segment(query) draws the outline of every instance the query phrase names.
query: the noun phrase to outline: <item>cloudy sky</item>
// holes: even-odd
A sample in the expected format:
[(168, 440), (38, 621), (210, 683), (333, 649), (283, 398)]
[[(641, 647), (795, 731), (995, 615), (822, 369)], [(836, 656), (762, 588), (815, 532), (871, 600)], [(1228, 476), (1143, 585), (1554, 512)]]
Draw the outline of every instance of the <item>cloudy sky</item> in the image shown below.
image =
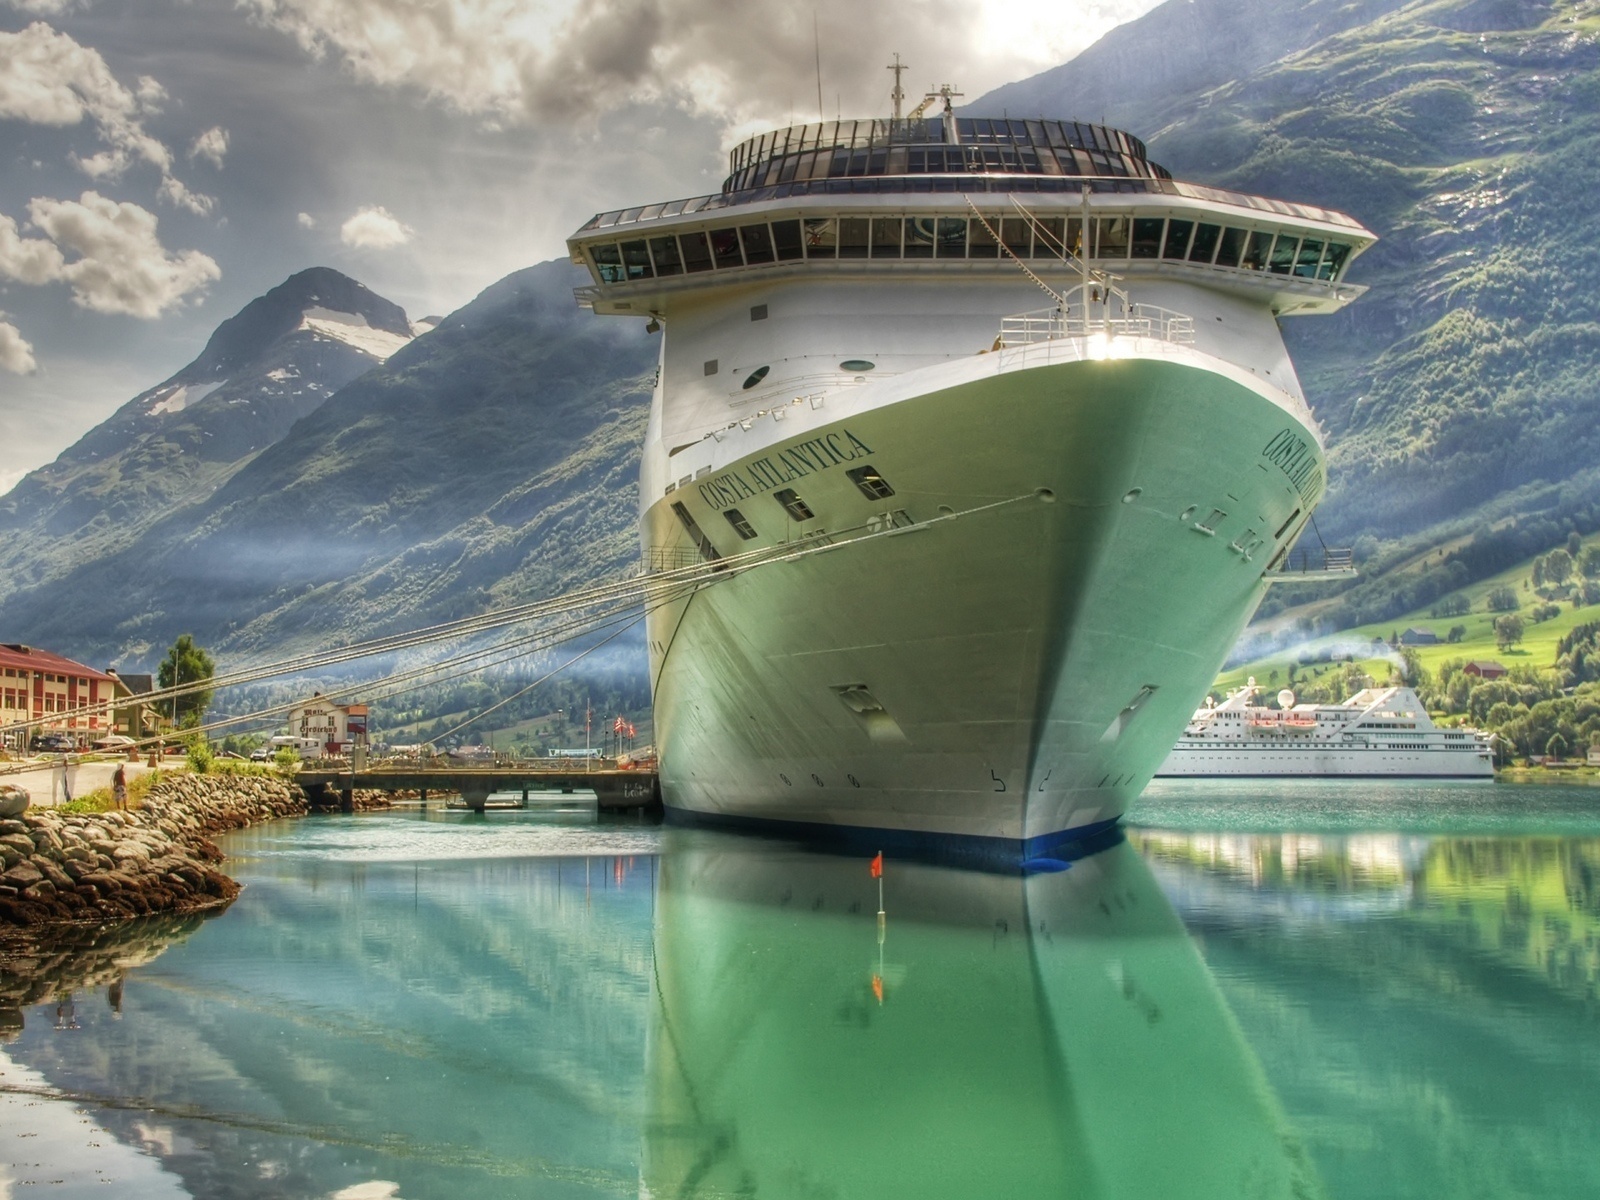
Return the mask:
[(333, 265), (421, 316), (450, 311), (511, 270), (562, 254), (564, 238), (597, 210), (715, 190), (725, 172), (726, 148), (752, 130), (817, 118), (817, 48), (827, 116), (886, 113), (891, 52), (909, 62), (908, 93), (950, 81), (971, 96), (1062, 62), (1113, 26), (1153, 7), (1155, 0), (903, 0), (893, 3), (817, 0), (809, 6), (738, 0), (0, 0), (0, 491), (56, 454), (121, 404), (191, 360), (216, 324), (299, 268)]

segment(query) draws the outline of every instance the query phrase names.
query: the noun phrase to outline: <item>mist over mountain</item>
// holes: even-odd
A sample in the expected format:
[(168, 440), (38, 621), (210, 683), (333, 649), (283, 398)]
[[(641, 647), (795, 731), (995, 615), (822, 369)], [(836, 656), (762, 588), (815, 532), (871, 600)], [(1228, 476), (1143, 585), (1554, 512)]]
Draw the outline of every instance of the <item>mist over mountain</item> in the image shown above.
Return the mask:
[[(233, 657), (263, 655), (459, 616), (495, 603), (510, 603), (622, 569), (636, 559), (636, 470), (657, 343), (633, 323), (599, 321), (574, 306), (571, 288), (584, 277), (561, 261), (515, 272), (296, 419), (203, 496), (157, 517), (108, 553), (77, 554), (68, 570), (0, 600), (0, 624), (35, 643), (65, 648), (94, 662), (145, 663), (181, 631)], [(404, 316), (392, 306), (369, 313), (369, 329), (398, 339)], [(253, 339), (224, 325), (213, 340), (220, 362)], [(274, 299), (257, 312), (262, 330), (286, 320)]]

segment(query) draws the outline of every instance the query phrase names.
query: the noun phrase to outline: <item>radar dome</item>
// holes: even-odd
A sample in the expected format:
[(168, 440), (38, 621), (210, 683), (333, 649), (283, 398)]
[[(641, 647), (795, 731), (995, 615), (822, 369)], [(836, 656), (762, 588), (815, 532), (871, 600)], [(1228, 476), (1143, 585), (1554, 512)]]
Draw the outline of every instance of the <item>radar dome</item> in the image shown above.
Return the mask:
[(1279, 692), (1277, 698), (1280, 706), (1284, 709), (1289, 709), (1294, 706), (1296, 698), (1294, 693), (1288, 689), (1284, 689)]
[(1257, 682), (1255, 676), (1249, 676), (1247, 682), (1247, 686), (1253, 688), (1257, 686)]

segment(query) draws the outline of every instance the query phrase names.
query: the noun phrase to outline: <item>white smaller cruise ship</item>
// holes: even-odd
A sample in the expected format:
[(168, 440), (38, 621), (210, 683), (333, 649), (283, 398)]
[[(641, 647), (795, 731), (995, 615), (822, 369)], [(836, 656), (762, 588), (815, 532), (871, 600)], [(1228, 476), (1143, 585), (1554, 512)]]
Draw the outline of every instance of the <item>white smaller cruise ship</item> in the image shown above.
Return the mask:
[(1255, 703), (1258, 689), (1253, 678), (1218, 704), (1199, 709), (1156, 777), (1287, 777), (1492, 778), (1493, 766), (1490, 736), (1478, 730), (1438, 727), (1412, 688), (1364, 689), (1340, 704), (1297, 704), (1292, 691), (1280, 691), (1278, 709)]

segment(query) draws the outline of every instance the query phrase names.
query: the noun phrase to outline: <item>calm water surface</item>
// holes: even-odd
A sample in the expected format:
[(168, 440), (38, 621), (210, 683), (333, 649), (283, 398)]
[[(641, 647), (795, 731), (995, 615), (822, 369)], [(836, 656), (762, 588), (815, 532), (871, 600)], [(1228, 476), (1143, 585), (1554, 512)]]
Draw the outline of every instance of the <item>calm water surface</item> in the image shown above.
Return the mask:
[(0, 1016), (0, 1196), (448, 1198), (452, 1197), (1591, 1197), (1600, 1194), (1600, 790), (1479, 785), (1252, 784), (1156, 784), (1131, 814), (1127, 841), (1059, 872), (1021, 879), (890, 861), (880, 934), (877, 888), (864, 861), (810, 854), (787, 845), (527, 813), (366, 815), (286, 822), (231, 838), (232, 871), (249, 886), (228, 913), (207, 921), (149, 922), (40, 966), (61, 981), (53, 1001)]

